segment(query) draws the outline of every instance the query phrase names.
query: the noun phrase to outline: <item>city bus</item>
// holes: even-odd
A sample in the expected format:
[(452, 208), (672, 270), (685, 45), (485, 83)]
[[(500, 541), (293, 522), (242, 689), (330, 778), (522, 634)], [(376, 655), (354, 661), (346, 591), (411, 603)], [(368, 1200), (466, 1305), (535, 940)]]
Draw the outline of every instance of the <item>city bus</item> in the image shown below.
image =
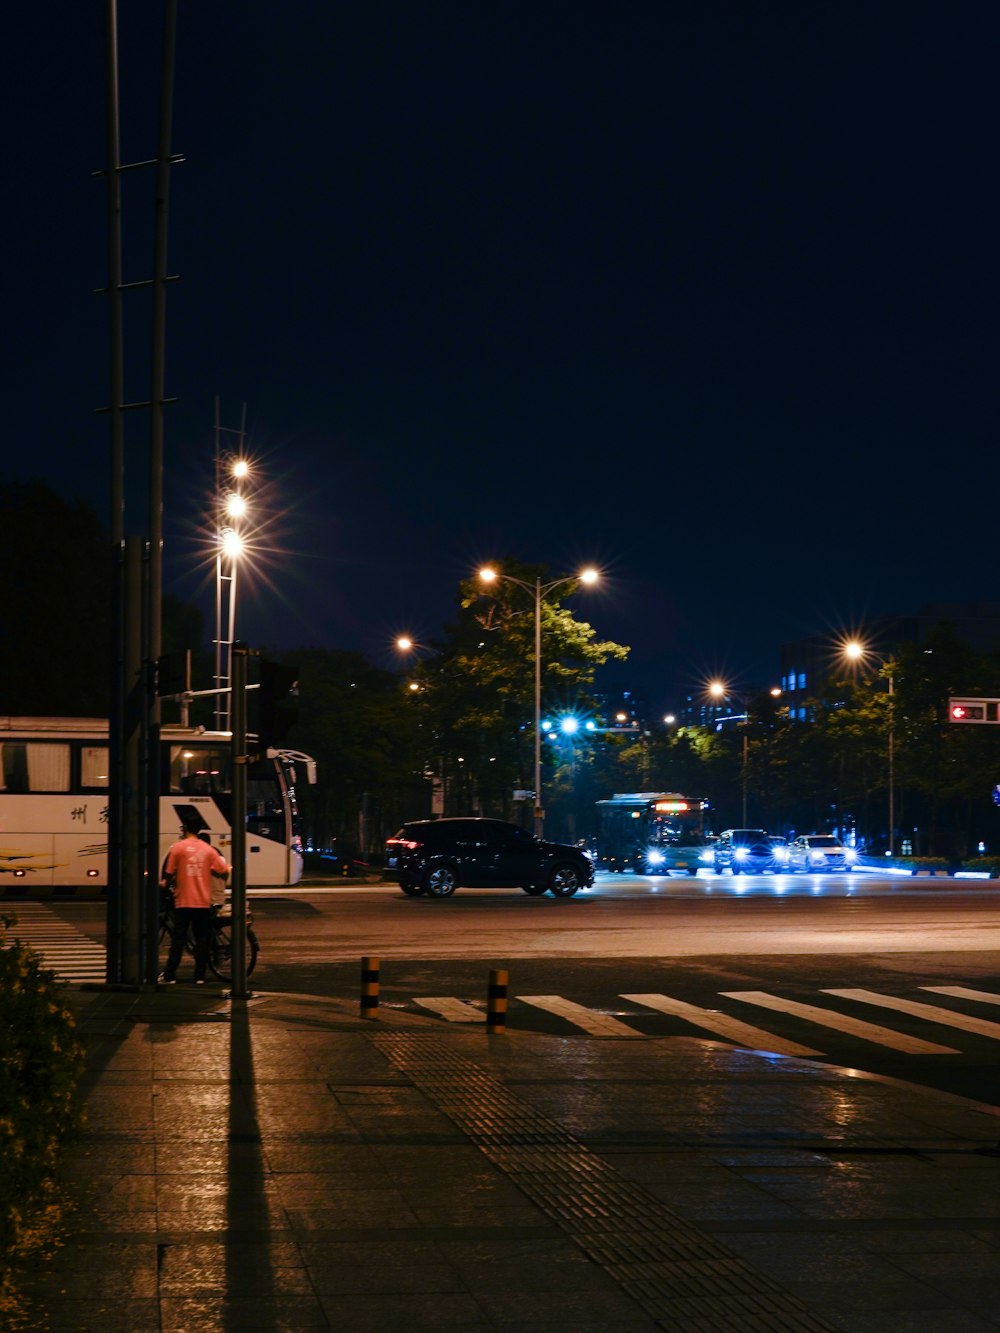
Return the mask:
[(596, 802), (598, 821), (597, 864), (606, 869), (619, 872), (630, 870), (642, 873), (658, 867), (669, 849), (688, 843), (696, 845), (705, 841), (705, 816), (710, 807), (707, 798), (686, 796), (680, 793), (620, 793)]
[[(106, 719), (0, 717), (0, 887), (107, 888), (108, 874), (109, 725)], [(228, 861), (231, 850), (231, 741), (229, 733), (165, 723), (160, 730), (160, 860), (180, 834), (181, 818), (194, 820)], [(315, 763), (309, 756), (287, 750), (268, 750), (267, 757), (248, 764), (246, 827), (246, 881), (249, 886), (288, 886), (300, 881), (303, 863), (296, 795), (297, 765), (303, 768), (310, 783), (315, 781)]]

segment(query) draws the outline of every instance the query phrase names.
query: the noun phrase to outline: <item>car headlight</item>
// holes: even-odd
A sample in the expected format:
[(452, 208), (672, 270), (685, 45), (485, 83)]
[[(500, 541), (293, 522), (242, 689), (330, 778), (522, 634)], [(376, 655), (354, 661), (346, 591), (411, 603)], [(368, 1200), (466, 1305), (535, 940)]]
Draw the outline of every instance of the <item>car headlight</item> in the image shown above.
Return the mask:
[(857, 860), (857, 852), (853, 849), (845, 849), (845, 860), (849, 863), (855, 863)]
[(663, 864), (665, 858), (662, 852), (658, 850), (650, 850), (647, 854), (647, 860), (650, 865), (658, 865)]
[(743, 861), (747, 859), (749, 852), (746, 847), (740, 847), (735, 850), (735, 856), (737, 860)]
[(810, 859), (817, 864), (821, 864), (825, 858), (824, 853), (820, 851), (812, 851), (810, 854)]

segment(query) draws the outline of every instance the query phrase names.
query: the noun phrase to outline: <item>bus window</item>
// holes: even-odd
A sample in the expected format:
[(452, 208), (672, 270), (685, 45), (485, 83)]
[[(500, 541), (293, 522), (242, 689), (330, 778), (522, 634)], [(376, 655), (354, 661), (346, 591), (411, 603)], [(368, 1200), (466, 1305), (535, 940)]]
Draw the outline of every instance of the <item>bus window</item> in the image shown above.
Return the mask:
[(211, 795), (229, 792), (231, 788), (230, 775), (230, 752), (228, 747), (207, 747), (194, 745), (170, 745), (169, 790), (170, 794)]
[(11, 793), (19, 794), (28, 791), (26, 748), (23, 743), (8, 742), (0, 745), (0, 780), (2, 780), (2, 789)]
[(283, 814), (282, 794), (276, 775), (268, 779), (249, 778), (248, 783), (248, 817), (274, 818)]
[(23, 742), (11, 742), (1, 745), (3, 789), (12, 793), (40, 792), (38, 793), (70, 791), (70, 748), (68, 744), (54, 744)]
[(107, 747), (89, 746), (83, 746), (81, 750), (81, 786), (86, 789), (107, 789), (109, 785), (109, 752)]

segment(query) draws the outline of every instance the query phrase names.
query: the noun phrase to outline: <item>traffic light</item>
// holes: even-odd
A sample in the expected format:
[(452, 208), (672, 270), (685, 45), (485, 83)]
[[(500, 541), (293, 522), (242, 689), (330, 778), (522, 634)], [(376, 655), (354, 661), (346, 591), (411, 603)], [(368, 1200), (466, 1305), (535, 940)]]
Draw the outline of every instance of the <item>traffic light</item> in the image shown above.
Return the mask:
[(985, 716), (985, 709), (983, 705), (961, 704), (953, 704), (951, 708), (951, 720), (957, 722), (976, 722), (983, 721)]
[(272, 661), (262, 657), (259, 661), (260, 674), (259, 678), (257, 732), (261, 747), (280, 746), (285, 742), (298, 714), (299, 680), (299, 666)]
[(950, 697), (948, 703), (948, 720), (953, 723), (1000, 724), (1000, 700), (995, 698), (973, 697)]

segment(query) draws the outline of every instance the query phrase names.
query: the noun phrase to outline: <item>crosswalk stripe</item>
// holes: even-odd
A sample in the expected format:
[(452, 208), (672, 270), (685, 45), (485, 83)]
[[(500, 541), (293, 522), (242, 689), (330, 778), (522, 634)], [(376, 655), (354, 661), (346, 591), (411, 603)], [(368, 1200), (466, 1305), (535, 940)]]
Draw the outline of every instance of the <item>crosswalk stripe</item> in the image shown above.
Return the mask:
[(473, 1005), (453, 997), (415, 997), (413, 1003), (437, 1013), (449, 1022), (484, 1022), (486, 1016), (483, 1010), (477, 1008)]
[(986, 992), (975, 989), (959, 986), (920, 986), (921, 990), (979, 1002), (1000, 1005), (1000, 994)]
[(798, 1002), (761, 991), (732, 991), (720, 993), (726, 997), (805, 1019), (823, 1026), (848, 1033), (857, 1037), (910, 1054), (959, 1054), (956, 1049), (930, 1042), (877, 1025), (815, 1006)]
[(9, 938), (19, 940), (34, 950), (40, 957), (43, 967), (54, 972), (58, 981), (66, 982), (103, 981), (106, 975), (106, 954), (104, 946), (95, 942), (75, 927), (62, 921), (43, 905), (36, 903), (19, 903), (11, 910), (17, 921), (8, 931)]
[(517, 995), (518, 1000), (557, 1015), (592, 1035), (614, 1037), (644, 1037), (645, 1035), (610, 1015), (602, 1014), (559, 996), (535, 996)]
[(996, 1040), (1000, 1040), (1000, 1024), (949, 1010), (937, 1006), (884, 995), (864, 989), (831, 989), (823, 992), (839, 997), (858, 1001), (906, 1013), (934, 1023), (952, 1027)]
[(771, 1033), (717, 1011), (706, 1009), (657, 993), (643, 994), (622, 994), (622, 999), (680, 1018), (703, 1029), (725, 1037), (751, 1049), (793, 1056), (818, 1056), (823, 1052)]

